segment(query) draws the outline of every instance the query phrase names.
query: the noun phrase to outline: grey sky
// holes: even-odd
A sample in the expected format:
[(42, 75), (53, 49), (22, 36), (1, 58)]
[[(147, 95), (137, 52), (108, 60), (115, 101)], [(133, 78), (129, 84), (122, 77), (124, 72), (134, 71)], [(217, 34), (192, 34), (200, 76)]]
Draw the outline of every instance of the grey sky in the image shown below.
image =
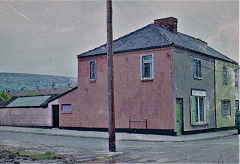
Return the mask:
[[(106, 6), (105, 1), (46, 1), (42, 0), (40, 1), (0, 1), (0, 72), (10, 72), (33, 73), (70, 76), (77, 76), (77, 60), (76, 55), (80, 53), (96, 47), (106, 42)], [(238, 52), (239, 48), (239, 6), (238, 1), (208, 1), (204, 0), (200, 1), (169, 1), (119, 1), (113, 0), (113, 25), (114, 39), (123, 35), (136, 30), (148, 24), (153, 22), (154, 19), (172, 16), (178, 18), (178, 31), (201, 39), (207, 41), (211, 47), (237, 61), (239, 60)]]

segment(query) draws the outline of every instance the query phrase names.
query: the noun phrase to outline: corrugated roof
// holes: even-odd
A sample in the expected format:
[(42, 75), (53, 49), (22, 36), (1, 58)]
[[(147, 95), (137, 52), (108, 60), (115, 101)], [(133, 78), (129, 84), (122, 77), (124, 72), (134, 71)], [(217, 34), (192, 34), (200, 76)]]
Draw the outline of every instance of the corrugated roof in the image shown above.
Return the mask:
[(29, 96), (50, 95), (55, 95), (64, 93), (70, 90), (73, 90), (71, 89), (75, 87), (69, 87), (67, 88), (49, 88), (34, 90), (24, 90), (16, 91), (12, 91), (8, 93), (10, 97), (14, 97)]
[[(49, 103), (67, 94), (72, 91), (77, 89), (77, 85), (76, 87), (70, 88), (69, 88), (64, 92), (63, 93), (64, 89), (63, 90), (59, 90), (55, 92), (49, 91), (51, 92), (45, 92), (49, 90), (45, 90), (44, 92), (37, 92), (36, 94), (38, 94), (43, 93), (47, 95), (41, 95), (25, 96), (25, 92), (21, 93), (23, 92), (21, 92), (17, 94), (19, 96), (14, 96), (8, 101), (4, 102), (0, 102), (0, 108), (4, 108), (18, 107), (46, 107), (48, 104)], [(31, 93), (33, 92), (26, 92), (27, 93)], [(34, 93), (35, 95), (35, 91)], [(57, 93), (59, 94), (56, 94)]]
[(32, 97), (21, 97), (17, 98), (5, 107), (33, 107), (40, 106), (46, 102), (51, 96), (34, 96)]
[[(146, 26), (122, 37), (121, 37), (113, 42), (114, 53), (122, 52), (127, 51), (143, 49), (158, 47), (166, 46), (172, 44), (178, 47), (184, 48), (198, 52), (217, 58), (225, 60), (231, 62), (236, 63), (235, 61), (231, 59), (210, 47), (204, 42), (197, 38), (192, 37), (188, 35), (178, 32), (174, 33), (158, 25), (154, 24), (150, 24)], [(103, 45), (94, 49), (78, 55), (79, 58), (84, 57), (99, 55), (106, 54), (107, 50), (107, 48), (106, 44)]]

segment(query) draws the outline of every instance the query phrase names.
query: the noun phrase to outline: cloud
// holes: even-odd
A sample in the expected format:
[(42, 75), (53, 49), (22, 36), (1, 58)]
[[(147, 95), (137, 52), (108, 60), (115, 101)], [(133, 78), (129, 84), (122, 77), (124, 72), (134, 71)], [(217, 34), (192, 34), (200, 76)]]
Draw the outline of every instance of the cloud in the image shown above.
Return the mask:
[[(106, 43), (106, 5), (105, 0), (101, 1), (15, 1), (11, 2), (7, 1), (0, 1), (0, 54), (1, 58), (0, 63), (0, 71), (17, 72), (38, 73), (73, 76), (77, 76), (77, 62), (76, 55), (100, 45)], [(178, 31), (205, 40), (215, 49), (236, 60), (234, 56), (238, 55), (238, 2), (232, 1), (218, 2), (212, 1), (165, 1), (121, 1), (113, 2), (113, 28), (114, 38), (117, 38), (136, 30), (150, 23), (155, 19), (170, 16), (174, 16), (178, 18)]]
[(10, 5), (7, 1), (3, 1), (11, 10), (12, 8), (12, 11), (16, 13), (18, 15), (24, 19), (28, 21), (31, 20), (28, 16), (24, 15), (23, 13), (18, 11), (17, 9)]

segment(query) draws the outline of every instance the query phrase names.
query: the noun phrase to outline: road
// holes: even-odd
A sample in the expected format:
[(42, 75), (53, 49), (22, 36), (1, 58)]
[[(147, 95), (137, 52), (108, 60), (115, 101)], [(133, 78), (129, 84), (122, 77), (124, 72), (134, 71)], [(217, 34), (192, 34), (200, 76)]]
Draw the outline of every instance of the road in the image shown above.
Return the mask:
[[(161, 162), (180, 163), (184, 163), (188, 162), (193, 163), (239, 163), (239, 136), (235, 135), (226, 137), (213, 139), (183, 142), (152, 142), (130, 141), (117, 141), (117, 151), (123, 152), (123, 155), (117, 156), (110, 159), (106, 159), (106, 162), (125, 162), (129, 163), (134, 162)], [(82, 159), (86, 159), (90, 157), (107, 151), (108, 147), (108, 141), (105, 139), (97, 139), (73, 137), (59, 136), (54, 136), (39, 134), (33, 134), (10, 132), (0, 132), (0, 145), (5, 145), (15, 147), (19, 147), (23, 148), (27, 151), (32, 151), (33, 150), (43, 152), (49, 151), (59, 153), (63, 153), (72, 154)]]

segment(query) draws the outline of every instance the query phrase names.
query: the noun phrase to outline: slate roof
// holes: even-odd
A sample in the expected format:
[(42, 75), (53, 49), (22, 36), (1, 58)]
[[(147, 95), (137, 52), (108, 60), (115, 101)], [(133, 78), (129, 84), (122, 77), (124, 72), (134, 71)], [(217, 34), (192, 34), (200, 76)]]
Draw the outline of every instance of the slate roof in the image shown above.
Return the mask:
[(34, 96), (30, 97), (19, 97), (14, 100), (5, 107), (35, 107), (40, 106), (46, 103), (44, 102), (46, 101), (52, 96)]
[[(113, 45), (114, 53), (129, 51), (144, 49), (156, 48), (170, 45), (190, 50), (198, 52), (217, 58), (234, 63), (238, 63), (224, 55), (210, 47), (203, 41), (201, 41), (201, 40), (179, 32), (174, 33), (158, 25), (154, 24), (150, 24), (140, 29), (126, 35), (118, 39), (114, 40)], [(85, 57), (100, 55), (106, 54), (107, 50), (106, 44), (105, 44), (101, 46), (83, 53), (78, 55), (78, 58)]]

